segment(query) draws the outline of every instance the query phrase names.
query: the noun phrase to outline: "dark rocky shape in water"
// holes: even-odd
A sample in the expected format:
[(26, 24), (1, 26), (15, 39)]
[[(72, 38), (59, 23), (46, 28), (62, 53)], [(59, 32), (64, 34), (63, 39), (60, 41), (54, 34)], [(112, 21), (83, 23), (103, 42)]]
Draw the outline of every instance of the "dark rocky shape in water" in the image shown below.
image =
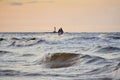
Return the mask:
[(32, 38), (29, 40), (36, 40), (38, 38)]
[(68, 67), (73, 65), (78, 62), (77, 61), (79, 58), (79, 54), (67, 53), (55, 53), (53, 54), (48, 54), (48, 55), (44, 57), (43, 61), (46, 68), (57, 68)]
[(32, 38), (24, 38), (24, 39), (29, 41), (30, 40), (35, 40), (39, 39), (34, 37)]
[(2, 41), (6, 39), (0, 38), (0, 41)]

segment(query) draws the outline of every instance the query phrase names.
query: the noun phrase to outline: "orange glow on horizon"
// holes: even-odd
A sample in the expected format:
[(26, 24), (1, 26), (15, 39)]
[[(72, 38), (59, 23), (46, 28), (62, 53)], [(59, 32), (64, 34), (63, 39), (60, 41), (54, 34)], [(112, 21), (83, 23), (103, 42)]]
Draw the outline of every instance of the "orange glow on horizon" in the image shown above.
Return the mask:
[(27, 0), (5, 0), (1, 0), (0, 3), (0, 29), (1, 27), (0, 32), (31, 32), (48, 31), (52, 31), (54, 26), (58, 27), (56, 28), (63, 27), (64, 30), (68, 32), (112, 32), (119, 32), (120, 30), (120, 0), (99, 0), (101, 1), (95, 0), (53, 0), (37, 0), (33, 1)]

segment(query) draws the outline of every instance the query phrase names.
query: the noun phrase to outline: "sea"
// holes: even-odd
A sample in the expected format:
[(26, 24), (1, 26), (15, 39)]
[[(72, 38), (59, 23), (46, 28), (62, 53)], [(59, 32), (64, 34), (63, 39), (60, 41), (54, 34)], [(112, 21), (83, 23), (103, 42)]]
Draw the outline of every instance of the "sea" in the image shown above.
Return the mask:
[(57, 33), (47, 32), (1, 32), (0, 35), (0, 80), (120, 80), (120, 32), (79, 32), (81, 33), (75, 32), (66, 32), (62, 35), (58, 35)]

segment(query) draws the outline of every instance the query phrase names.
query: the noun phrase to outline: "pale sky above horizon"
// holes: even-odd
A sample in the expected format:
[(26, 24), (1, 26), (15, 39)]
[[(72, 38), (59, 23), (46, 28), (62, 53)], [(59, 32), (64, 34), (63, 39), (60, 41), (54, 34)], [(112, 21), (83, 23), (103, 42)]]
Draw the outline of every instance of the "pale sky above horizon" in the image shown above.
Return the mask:
[(58, 30), (59, 26), (63, 28), (65, 32), (120, 32), (120, 0), (0, 0), (0, 32), (30, 32), (53, 31), (53, 29), (54, 25)]

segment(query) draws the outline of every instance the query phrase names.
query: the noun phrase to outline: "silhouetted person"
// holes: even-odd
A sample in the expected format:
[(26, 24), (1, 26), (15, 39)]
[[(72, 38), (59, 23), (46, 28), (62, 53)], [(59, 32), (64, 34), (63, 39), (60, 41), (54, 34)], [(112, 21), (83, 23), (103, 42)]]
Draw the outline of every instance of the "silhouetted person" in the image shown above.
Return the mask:
[(61, 27), (58, 31), (58, 35), (62, 35), (64, 32), (62, 28)]
[(54, 27), (54, 29), (53, 33), (56, 33), (56, 27)]

